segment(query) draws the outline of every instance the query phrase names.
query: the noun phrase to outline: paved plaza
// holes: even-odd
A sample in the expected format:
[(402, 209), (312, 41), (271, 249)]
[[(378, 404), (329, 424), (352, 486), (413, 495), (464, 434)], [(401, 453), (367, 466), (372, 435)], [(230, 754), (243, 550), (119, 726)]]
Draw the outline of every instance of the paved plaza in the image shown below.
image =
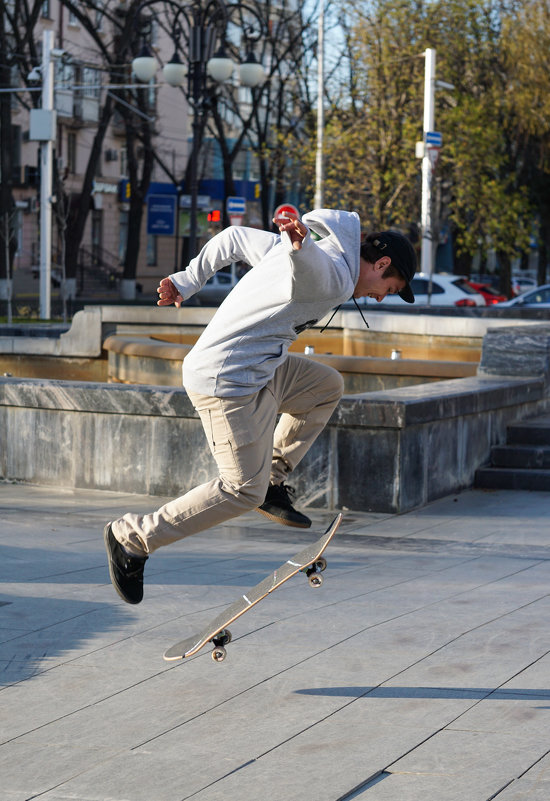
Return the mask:
[(216, 665), (207, 649), (185, 663), (165, 663), (161, 655), (167, 647), (195, 630), (324, 530), (334, 515), (315, 510), (313, 531), (284, 529), (253, 513), (155, 553), (146, 565), (144, 602), (135, 608), (120, 601), (109, 582), (102, 536), (103, 524), (126, 511), (150, 511), (164, 499), (104, 492), (0, 483), (1, 590), (0, 601), (0, 801), (352, 801), (549, 801), (550, 785), (550, 493), (469, 490), (403, 515), (349, 513), (326, 555), (329, 563), (322, 588), (312, 589), (299, 574), (235, 623), (226, 661)]

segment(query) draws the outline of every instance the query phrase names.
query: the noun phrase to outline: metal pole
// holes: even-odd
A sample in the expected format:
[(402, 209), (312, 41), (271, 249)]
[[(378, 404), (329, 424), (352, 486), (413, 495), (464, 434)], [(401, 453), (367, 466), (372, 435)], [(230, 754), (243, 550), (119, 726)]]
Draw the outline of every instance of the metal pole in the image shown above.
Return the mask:
[(316, 185), (314, 203), (314, 208), (322, 208), (324, 204), (324, 0), (321, 0), (318, 24), (317, 73), (318, 98), (317, 107), (317, 137), (316, 160)]
[(423, 128), (424, 154), (422, 160), (422, 187), (421, 220), (422, 237), (421, 248), (421, 271), (431, 276), (433, 272), (432, 223), (432, 210), (431, 187), (432, 169), (426, 146), (426, 134), (434, 129), (434, 104), (436, 51), (432, 49), (425, 49), (424, 113)]
[[(53, 143), (51, 139), (40, 143), (40, 164), (41, 168), (40, 191), (40, 319), (51, 319), (51, 261), (52, 239), (52, 207), (51, 203), (53, 171)], [(53, 47), (53, 31), (43, 31), (42, 79), (42, 109), (53, 112), (54, 108), (54, 67), (51, 51)]]
[(193, 63), (192, 68), (193, 75), (192, 80), (193, 101), (192, 144), (191, 159), (189, 176), (190, 184), (190, 201), (189, 248), (189, 260), (195, 257), (197, 248), (198, 182), (198, 163), (200, 148), (201, 123), (199, 105), (201, 100), (202, 86), (202, 71), (201, 64), (198, 60)]

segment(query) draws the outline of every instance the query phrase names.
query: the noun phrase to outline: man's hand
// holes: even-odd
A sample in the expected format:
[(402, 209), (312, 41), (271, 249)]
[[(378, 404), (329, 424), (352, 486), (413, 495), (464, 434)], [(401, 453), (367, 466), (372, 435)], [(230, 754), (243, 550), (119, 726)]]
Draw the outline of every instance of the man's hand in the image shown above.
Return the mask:
[(285, 212), (283, 215), (273, 218), (273, 223), (278, 226), (280, 233), (286, 232), (290, 237), (293, 249), (298, 250), (302, 248), (302, 242), (306, 235), (308, 230), (304, 224), (297, 218), (297, 216), (289, 212)]
[(163, 278), (160, 282), (157, 292), (159, 295), (159, 299), (156, 304), (159, 306), (171, 305), (173, 303), (179, 308), (183, 302), (183, 298), (169, 278)]

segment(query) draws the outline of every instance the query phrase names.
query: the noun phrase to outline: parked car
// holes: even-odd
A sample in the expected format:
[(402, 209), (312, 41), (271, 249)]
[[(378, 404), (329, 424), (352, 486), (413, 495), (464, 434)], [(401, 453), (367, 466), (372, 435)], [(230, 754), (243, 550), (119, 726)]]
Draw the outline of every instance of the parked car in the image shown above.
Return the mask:
[(211, 277), (202, 288), (185, 303), (186, 305), (197, 306), (219, 306), (238, 281), (238, 278), (235, 271), (229, 272), (220, 270)]
[(510, 300), (499, 304), (499, 307), (543, 308), (550, 308), (550, 284), (546, 284), (538, 287), (530, 291), (525, 292)]
[(515, 295), (518, 295), (524, 293), (537, 287), (537, 280), (531, 277), (516, 274), (512, 276), (511, 282), (512, 288)]
[(470, 280), (469, 284), (473, 287), (475, 291), (481, 294), (484, 298), (487, 306), (492, 305), (508, 300), (507, 296), (500, 293), (489, 284), (476, 282)]
[[(464, 277), (460, 276), (437, 273), (432, 276), (431, 301), (431, 307), (443, 306), (472, 307), (486, 305), (484, 297), (473, 288)], [(415, 296), (415, 306), (423, 306), (428, 305), (429, 275), (421, 273), (417, 273), (410, 284)], [(404, 308), (410, 306), (397, 295), (388, 295), (382, 302), (384, 306), (398, 305)], [(377, 303), (377, 301), (367, 298), (359, 300), (360, 305)], [(349, 301), (342, 305), (346, 308), (354, 308), (353, 301)]]

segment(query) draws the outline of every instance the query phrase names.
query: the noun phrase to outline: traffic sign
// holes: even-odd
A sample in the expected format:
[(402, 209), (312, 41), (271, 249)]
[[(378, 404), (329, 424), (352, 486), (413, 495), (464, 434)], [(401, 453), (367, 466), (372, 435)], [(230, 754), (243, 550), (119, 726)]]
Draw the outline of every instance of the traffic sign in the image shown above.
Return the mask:
[(176, 195), (162, 195), (154, 194), (147, 196), (147, 235), (162, 235), (173, 236), (175, 231)]
[(425, 133), (425, 144), (437, 147), (441, 148), (442, 144), (442, 133), (430, 131)]
[[(211, 197), (208, 195), (204, 195), (198, 194), (196, 200), (198, 210), (209, 210), (211, 207)], [(185, 194), (180, 194), (180, 209), (190, 209), (192, 204), (192, 199), (191, 195)]]
[(228, 215), (239, 215), (244, 216), (246, 212), (246, 198), (242, 197), (227, 197), (226, 202), (226, 210)]
[(300, 216), (298, 210), (294, 205), (288, 204), (282, 204), (276, 208), (273, 216), (275, 217), (282, 216), (288, 213), (295, 215), (298, 217)]

